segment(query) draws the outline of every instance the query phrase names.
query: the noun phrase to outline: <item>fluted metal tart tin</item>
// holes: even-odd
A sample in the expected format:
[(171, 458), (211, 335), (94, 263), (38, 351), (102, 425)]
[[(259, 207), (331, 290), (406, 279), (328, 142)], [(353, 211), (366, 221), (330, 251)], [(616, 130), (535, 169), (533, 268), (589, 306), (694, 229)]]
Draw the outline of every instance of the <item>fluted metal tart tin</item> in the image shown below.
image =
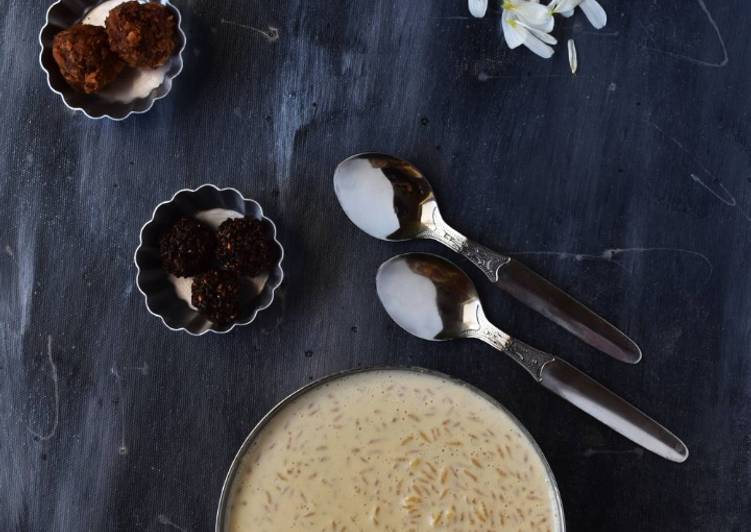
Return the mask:
[(171, 90), (174, 80), (183, 69), (183, 53), (186, 43), (186, 37), (181, 26), (181, 16), (179, 10), (167, 0), (150, 0), (164, 5), (172, 11), (177, 21), (177, 52), (173, 55), (165, 66), (164, 77), (160, 85), (153, 89), (144, 97), (140, 97), (126, 103), (107, 99), (97, 94), (84, 94), (76, 91), (65, 81), (52, 55), (52, 43), (56, 34), (83, 20), (90, 11), (104, 2), (100, 0), (59, 0), (50, 6), (47, 12), (45, 24), (38, 35), (41, 48), (39, 62), (46, 75), (47, 83), (50, 89), (61, 97), (65, 105), (73, 111), (79, 111), (89, 118), (94, 119), (107, 118), (116, 121), (124, 120), (133, 114), (145, 113), (151, 109), (156, 101), (167, 96)]
[(230, 532), (228, 527), (232, 486), (245, 456), (257, 438), (274, 417), (290, 404), (312, 390), (341, 378), (368, 372), (381, 371), (406, 371), (436, 377), (463, 386), (473, 393), (485, 399), (507, 416), (526, 439), (543, 465), (553, 498), (557, 516), (555, 532), (566, 532), (566, 525), (563, 507), (559, 489), (553, 472), (544, 454), (532, 436), (520, 421), (497, 400), (478, 388), (462, 380), (434, 370), (410, 366), (373, 366), (375, 367), (350, 369), (331, 374), (301, 387), (281, 400), (265, 414), (250, 432), (235, 455), (224, 481), (220, 494), (215, 524), (215, 532)]
[[(245, 197), (235, 188), (220, 188), (212, 184), (205, 184), (196, 189), (184, 189), (179, 191), (169, 200), (157, 205), (150, 220), (140, 230), (140, 243), (134, 254), (134, 259), (137, 270), (136, 285), (144, 297), (148, 311), (162, 321), (166, 327), (174, 331), (183, 331), (196, 336), (209, 332), (218, 333), (228, 333), (236, 327), (250, 324), (260, 312), (272, 304), (276, 290), (285, 278), (281, 267), (285, 251), (277, 238), (277, 231), (274, 222), (265, 216), (261, 207), (256, 201)], [(256, 279), (256, 295), (245, 304), (238, 319), (234, 324), (220, 325), (213, 323), (189, 305), (187, 301), (179, 296), (176, 287), (176, 280), (162, 268), (159, 250), (159, 240), (162, 234), (180, 218), (184, 216), (201, 219), (201, 214), (214, 209), (224, 209), (262, 221), (265, 235), (277, 248), (277, 260), (266, 278)]]

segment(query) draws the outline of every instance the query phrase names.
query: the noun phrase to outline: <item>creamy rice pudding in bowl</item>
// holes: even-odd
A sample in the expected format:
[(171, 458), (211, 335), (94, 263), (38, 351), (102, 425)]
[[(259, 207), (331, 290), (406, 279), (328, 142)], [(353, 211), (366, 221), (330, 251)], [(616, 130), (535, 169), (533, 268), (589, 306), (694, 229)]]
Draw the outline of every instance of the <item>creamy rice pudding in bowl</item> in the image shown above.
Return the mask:
[(440, 530), (455, 531), (565, 531), (565, 525), (559, 493), (552, 473), (538, 446), (518, 421), (493, 399), (465, 383), (422, 369), (373, 369), (336, 374), (295, 392), (269, 412), (248, 436), (231, 466), (221, 494), (216, 525), (216, 532), (373, 531), (413, 532)]

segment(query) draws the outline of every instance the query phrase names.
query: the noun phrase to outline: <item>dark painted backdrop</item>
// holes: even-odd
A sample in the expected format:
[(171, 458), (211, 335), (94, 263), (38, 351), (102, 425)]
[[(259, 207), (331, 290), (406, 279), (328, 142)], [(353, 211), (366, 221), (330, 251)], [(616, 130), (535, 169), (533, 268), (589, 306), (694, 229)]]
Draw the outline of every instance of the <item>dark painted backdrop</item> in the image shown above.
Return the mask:
[[(751, 521), (751, 275), (751, 89), (750, 3), (745, 0), (601, 0), (611, 19), (606, 29), (596, 33), (581, 14), (556, 28), (559, 39), (576, 38), (581, 70), (572, 77), (563, 46), (551, 62), (506, 47), (499, 35), (498, 9), (484, 20), (469, 19), (464, 0), (238, 1), (178, 0), (188, 38), (186, 66), (171, 95), (147, 114), (119, 123), (91, 121), (70, 111), (49, 91), (37, 62), (37, 37), (48, 4), (40, 1), (2, 0), (0, 25), (0, 529), (14, 531), (211, 530), (220, 487), (234, 453), (253, 424), (282, 396), (317, 377), (346, 368), (383, 364), (422, 365), (463, 378), (499, 399), (525, 423), (546, 453), (557, 476), (571, 531), (746, 531)], [(363, 149), (393, 152), (415, 161), (432, 180), (447, 220), (487, 245), (512, 251), (625, 329), (645, 350), (642, 364), (630, 368), (607, 359), (489, 286), (470, 266), (492, 320), (524, 340), (561, 354), (652, 414), (684, 438), (693, 454), (682, 466), (651, 456), (538, 387), (514, 363), (475, 342), (432, 344), (409, 337), (393, 325), (377, 303), (373, 279), (378, 264), (396, 253), (419, 249), (449, 254), (434, 243), (388, 244), (370, 239), (351, 225), (336, 204), (330, 180), (337, 161)], [(287, 252), (285, 283), (275, 304), (252, 325), (225, 336), (192, 337), (168, 331), (148, 313), (134, 283), (133, 255), (140, 229), (154, 207), (177, 189), (207, 182), (233, 186), (259, 201), (277, 224)]]

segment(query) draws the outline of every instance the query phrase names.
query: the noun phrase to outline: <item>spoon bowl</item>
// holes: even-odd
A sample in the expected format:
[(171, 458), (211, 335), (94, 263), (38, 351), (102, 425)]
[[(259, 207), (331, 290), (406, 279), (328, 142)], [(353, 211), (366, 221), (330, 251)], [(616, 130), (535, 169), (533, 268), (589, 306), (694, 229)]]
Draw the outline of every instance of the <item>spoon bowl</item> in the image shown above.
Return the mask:
[(434, 228), (433, 217), (437, 209), (432, 187), (417, 167), (408, 162), (390, 155), (378, 153), (364, 153), (350, 157), (339, 164), (334, 172), (334, 187), (335, 193), (345, 213), (352, 222), (369, 235), (382, 240), (393, 241), (402, 241), (418, 238), (423, 238)]
[(471, 280), (462, 270), (446, 267), (446, 261), (436, 255), (420, 254), (406, 254), (394, 257), (381, 265), (376, 276), (377, 293), (387, 312), (397, 324), (415, 336), (427, 340), (438, 341), (470, 336), (481, 328), (482, 309), (477, 291)]

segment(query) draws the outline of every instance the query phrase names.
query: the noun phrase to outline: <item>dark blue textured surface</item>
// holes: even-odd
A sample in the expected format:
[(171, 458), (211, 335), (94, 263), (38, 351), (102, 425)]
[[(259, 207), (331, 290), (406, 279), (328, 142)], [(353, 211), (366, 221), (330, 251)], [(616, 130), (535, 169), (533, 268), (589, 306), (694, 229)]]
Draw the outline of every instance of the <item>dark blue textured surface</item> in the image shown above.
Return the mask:
[[(559, 481), (570, 531), (745, 531), (751, 522), (751, 275), (751, 118), (749, 4), (744, 0), (601, 0), (611, 18), (607, 29), (595, 33), (580, 15), (555, 29), (561, 41), (573, 35), (579, 48), (580, 73), (570, 76), (563, 45), (552, 61), (541, 61), (524, 50), (509, 51), (499, 36), (497, 12), (482, 21), (469, 19), (464, 0), (178, 1), (188, 37), (185, 68), (171, 95), (148, 114), (119, 123), (95, 122), (68, 111), (48, 89), (37, 61), (37, 36), (47, 5), (42, 1), (3, 0), (0, 21), (0, 462), (0, 529), (16, 531), (209, 530), (226, 470), (245, 433), (279, 398), (310, 380), (336, 370), (376, 364), (419, 364), (463, 378), (499, 399), (526, 424), (547, 455)], [(428, 344), (398, 331), (378, 305), (373, 280), (377, 265), (395, 253), (418, 249), (448, 254), (434, 243), (388, 244), (370, 239), (349, 224), (334, 198), (330, 179), (337, 161), (364, 149), (392, 152), (411, 159), (431, 178), (447, 221), (487, 245), (511, 251), (625, 329), (644, 349), (643, 363), (631, 368), (607, 359), (498, 292), (472, 270), (493, 321), (531, 344), (559, 353), (652, 414), (684, 438), (693, 454), (683, 466), (647, 454), (533, 384), (521, 369), (477, 342)], [(236, 187), (260, 202), (277, 224), (287, 252), (285, 283), (275, 304), (252, 325), (227, 336), (195, 338), (167, 331), (146, 309), (134, 286), (133, 254), (141, 225), (174, 190), (206, 182)]]

